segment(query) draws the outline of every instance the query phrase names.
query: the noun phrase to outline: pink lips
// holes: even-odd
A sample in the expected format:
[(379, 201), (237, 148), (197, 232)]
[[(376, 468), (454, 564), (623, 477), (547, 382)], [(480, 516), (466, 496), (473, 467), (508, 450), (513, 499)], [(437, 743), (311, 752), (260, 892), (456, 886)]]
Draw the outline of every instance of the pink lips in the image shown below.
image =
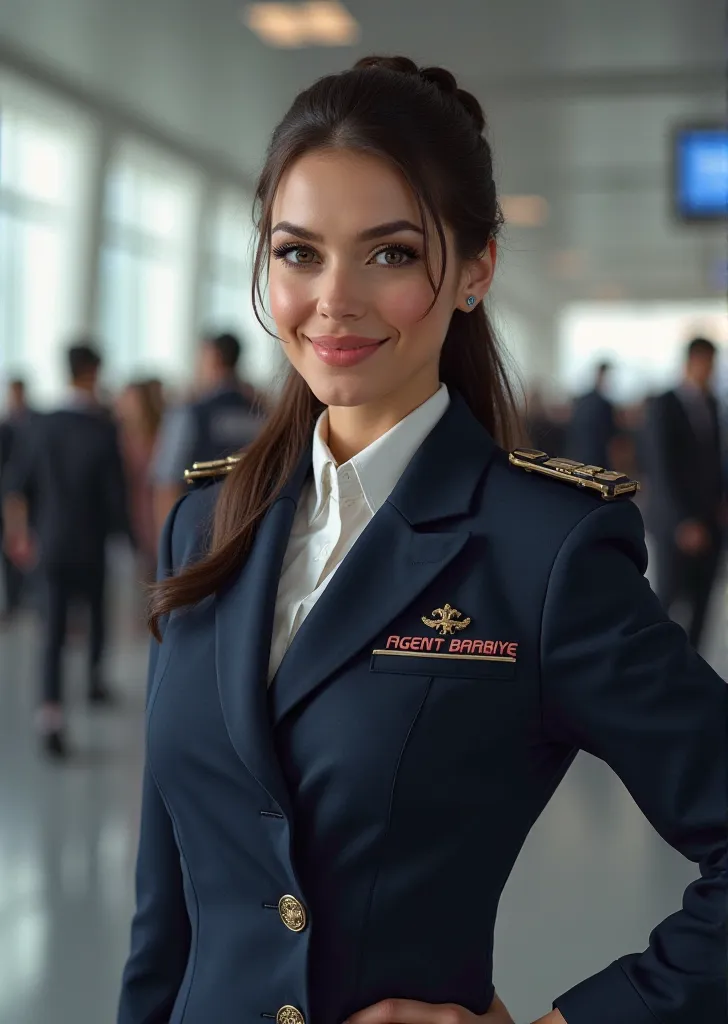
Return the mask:
[(334, 336), (319, 336), (310, 338), (313, 349), (317, 356), (328, 365), (338, 367), (351, 367), (365, 360), (375, 353), (388, 339), (376, 339), (351, 335), (338, 337)]

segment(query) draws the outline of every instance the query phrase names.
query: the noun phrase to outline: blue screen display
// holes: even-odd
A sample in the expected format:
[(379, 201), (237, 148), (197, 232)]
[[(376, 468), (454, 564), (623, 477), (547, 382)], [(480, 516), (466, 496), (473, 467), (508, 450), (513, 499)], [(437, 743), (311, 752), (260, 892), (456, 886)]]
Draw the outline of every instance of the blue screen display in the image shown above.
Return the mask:
[(685, 129), (677, 135), (676, 172), (677, 202), (680, 213), (687, 218), (714, 219), (728, 216), (728, 129), (718, 127), (714, 129), (708, 128)]

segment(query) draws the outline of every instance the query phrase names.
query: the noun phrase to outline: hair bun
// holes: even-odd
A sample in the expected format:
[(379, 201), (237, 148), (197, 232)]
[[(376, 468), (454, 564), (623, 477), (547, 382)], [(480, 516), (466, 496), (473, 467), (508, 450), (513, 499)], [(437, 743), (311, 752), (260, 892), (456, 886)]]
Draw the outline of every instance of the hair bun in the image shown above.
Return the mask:
[(449, 70), (436, 66), (420, 68), (419, 74), (422, 78), (434, 85), (442, 92), (446, 94), (455, 96), (458, 91), (458, 85), (455, 77)]
[(474, 122), (479, 135), (483, 133), (486, 127), (486, 119), (481, 104), (473, 94), (465, 90), (458, 88), (456, 94), (458, 101), (470, 116)]
[(473, 94), (460, 88), (454, 75), (447, 69), (437, 66), (419, 68), (415, 62), (405, 56), (380, 56), (372, 55), (359, 60), (354, 64), (355, 69), (370, 68), (381, 68), (417, 77), (434, 86), (442, 93), (456, 100), (474, 122), (477, 131), (480, 135), (486, 127), (486, 120), (480, 103)]
[(414, 76), (419, 74), (419, 68), (412, 59), (402, 56), (382, 56), (373, 55), (359, 59), (354, 65), (354, 69), (380, 68)]

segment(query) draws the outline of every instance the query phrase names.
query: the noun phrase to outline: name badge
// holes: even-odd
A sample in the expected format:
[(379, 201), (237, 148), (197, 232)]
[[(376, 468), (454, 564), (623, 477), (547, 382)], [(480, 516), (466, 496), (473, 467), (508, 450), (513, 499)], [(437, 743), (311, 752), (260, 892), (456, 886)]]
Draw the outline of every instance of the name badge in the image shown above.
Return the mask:
[(430, 617), (422, 616), (422, 623), (441, 635), (434, 636), (420, 635), (389, 635), (385, 647), (373, 650), (372, 655), (385, 655), (511, 663), (516, 663), (518, 655), (518, 643), (513, 641), (475, 638), (462, 638), (452, 635), (468, 628), (473, 620), (469, 617), (464, 617), (460, 611), (448, 604), (433, 610)]

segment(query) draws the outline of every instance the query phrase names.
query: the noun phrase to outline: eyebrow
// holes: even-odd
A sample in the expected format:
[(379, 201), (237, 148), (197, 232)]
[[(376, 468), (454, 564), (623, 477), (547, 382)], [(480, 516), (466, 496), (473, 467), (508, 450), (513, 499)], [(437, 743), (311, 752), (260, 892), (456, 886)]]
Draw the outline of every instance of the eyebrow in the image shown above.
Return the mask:
[[(415, 232), (422, 235), (424, 233), (422, 228), (414, 223), (405, 219), (400, 219), (371, 227), (359, 233), (357, 237), (357, 241), (372, 241), (385, 236), (407, 231)], [(282, 231), (313, 242), (323, 242), (323, 236), (306, 228), (282, 220), (272, 228), (271, 234)]]

